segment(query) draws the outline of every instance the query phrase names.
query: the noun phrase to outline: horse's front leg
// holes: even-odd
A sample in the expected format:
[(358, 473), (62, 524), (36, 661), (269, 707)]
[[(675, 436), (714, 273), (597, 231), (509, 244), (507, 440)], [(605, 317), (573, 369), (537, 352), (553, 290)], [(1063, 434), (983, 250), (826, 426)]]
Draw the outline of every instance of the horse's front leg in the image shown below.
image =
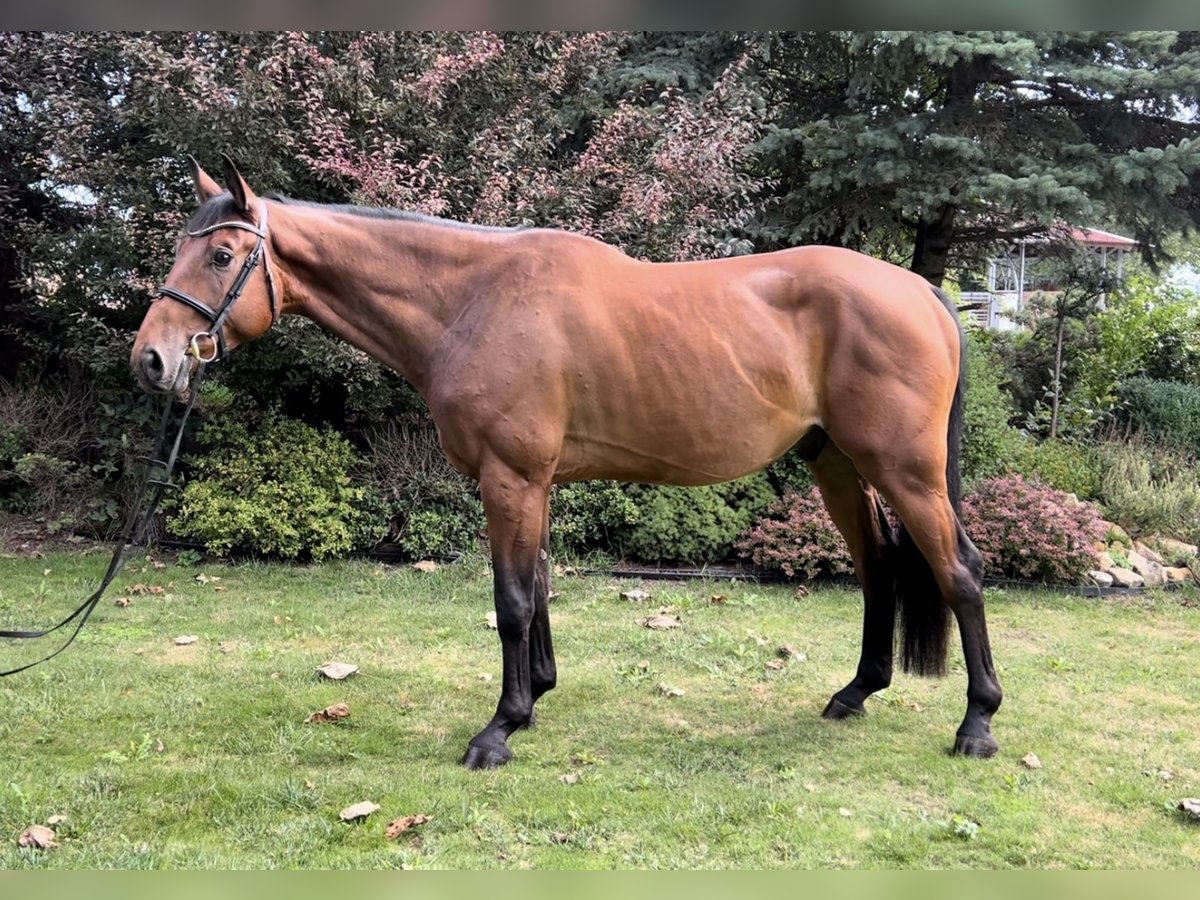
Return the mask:
[[(501, 694), (495, 715), (483, 730), (470, 740), (462, 762), (467, 769), (496, 768), (513, 757), (506, 741), (513, 731), (531, 722), (535, 695), (547, 689), (545, 669), (540, 665), (536, 681), (531, 674), (531, 629), (537, 609), (538, 571), (542, 549), (542, 534), (550, 481), (533, 481), (498, 463), (482, 470), (480, 483), (487, 522), (494, 569), (494, 596), (498, 630), (502, 646), (503, 676)], [(549, 653), (548, 621), (545, 634), (538, 636), (538, 659)]]

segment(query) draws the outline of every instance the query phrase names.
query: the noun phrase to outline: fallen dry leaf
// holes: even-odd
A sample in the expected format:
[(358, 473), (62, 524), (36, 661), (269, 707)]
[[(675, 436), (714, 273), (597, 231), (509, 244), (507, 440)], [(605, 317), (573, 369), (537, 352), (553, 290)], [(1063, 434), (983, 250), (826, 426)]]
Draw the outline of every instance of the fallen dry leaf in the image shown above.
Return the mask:
[(553, 568), (554, 576), (559, 577), (578, 575), (578, 571), (576, 567), (568, 565), (563, 565), (555, 564)]
[(555, 844), (564, 844), (569, 843), (570, 837), (567, 833), (561, 832), (553, 832), (551, 835), (551, 841)]
[(53, 849), (59, 846), (56, 840), (56, 834), (51, 828), (41, 825), (31, 825), (22, 832), (18, 839), (18, 845), (25, 848), (46, 849)]
[(801, 600), (809, 596), (809, 589), (805, 586), (801, 585), (796, 588), (794, 592), (794, 599)]
[(67, 816), (62, 814), (55, 814), (47, 818), (47, 825), (52, 827), (67, 822)]
[(1027, 769), (1034, 770), (1043, 768), (1043, 764), (1037, 755), (1031, 752), (1022, 758), (1022, 763)]
[(803, 662), (807, 660), (806, 654), (800, 651), (793, 645), (789, 643), (781, 645), (776, 651), (778, 656), (782, 659), (790, 659), (799, 662)]
[(402, 834), (410, 829), (428, 823), (433, 817), (426, 815), (411, 815), (392, 820), (388, 825), (386, 831), (386, 837), (391, 840), (395, 840)]
[(165, 752), (165, 745), (161, 738), (158, 738), (156, 741), (155, 752), (162, 754), (161, 753)]
[(179, 646), (182, 646), (194, 644), (198, 642), (198, 636), (192, 635), (182, 635), (174, 638), (174, 643)]
[(380, 806), (372, 801), (365, 800), (343, 809), (339, 814), (342, 821), (351, 822), (364, 819), (380, 809)]
[(356, 665), (342, 662), (332, 661), (324, 664), (316, 668), (315, 671), (324, 677), (333, 680), (343, 680), (353, 675), (359, 671), (359, 667)]
[(417, 562), (412, 565), (412, 568), (419, 572), (428, 573), (436, 572), (440, 567), (435, 561), (429, 560), (423, 560)]
[(853, 811), (849, 809), (844, 807), (839, 807), (839, 814), (844, 817), (848, 818), (853, 816)]
[(313, 713), (305, 719), (305, 724), (321, 724), (333, 722), (350, 717), (351, 714), (348, 705), (344, 703), (337, 703)]
[(650, 599), (651, 595), (646, 591), (639, 589), (631, 589), (631, 590), (620, 592), (619, 596), (622, 600), (639, 603)]
[(659, 682), (656, 686), (657, 690), (663, 695), (667, 697), (680, 697), (685, 695), (685, 691), (683, 689), (669, 685), (663, 682)]
[(1200, 820), (1200, 798), (1185, 798), (1179, 802), (1177, 809), (1193, 819)]
[(722, 605), (727, 604), (728, 596), (724, 594), (715, 594), (710, 596), (709, 601), (710, 605)]
[(560, 776), (559, 780), (565, 784), (572, 785), (578, 783), (580, 777), (578, 773), (567, 773)]
[(163, 594), (165, 589), (161, 586), (157, 585), (148, 585), (141, 583), (137, 583), (130, 587), (129, 592), (130, 595), (159, 595)]
[(223, 585), (214, 585), (213, 587), (214, 591), (221, 592), (227, 591), (227, 586)]
[(678, 616), (660, 614), (637, 620), (640, 625), (653, 630), (668, 630), (682, 627), (682, 623)]
[(498, 630), (497, 615), (494, 611), (491, 611), (486, 614), (484, 624), (487, 629)]
[(775, 658), (765, 662), (765, 667), (772, 670), (781, 670), (784, 666), (784, 660), (779, 658)]
[(226, 654), (231, 653), (236, 647), (236, 642), (228, 641), (218, 643), (218, 649), (221, 653)]
[(131, 606), (133, 602), (132, 598), (128, 597), (119, 597), (114, 601), (114, 606), (124, 608)]
[(560, 593), (552, 590), (548, 592), (547, 597), (547, 603), (553, 603), (560, 595)]
[(479, 673), (477, 676), (478, 680), (485, 682), (491, 682), (493, 679), (493, 675), (490, 673)]

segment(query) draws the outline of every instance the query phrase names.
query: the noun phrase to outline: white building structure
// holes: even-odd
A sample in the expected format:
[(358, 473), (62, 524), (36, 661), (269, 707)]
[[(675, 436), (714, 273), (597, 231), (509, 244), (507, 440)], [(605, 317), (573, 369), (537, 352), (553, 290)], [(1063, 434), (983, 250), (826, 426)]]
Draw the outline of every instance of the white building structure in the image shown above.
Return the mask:
[[(1024, 309), (1029, 298), (1038, 293), (1053, 293), (1061, 290), (1058, 280), (1060, 268), (1055, 257), (1041, 254), (1047, 245), (1044, 239), (1023, 239), (989, 261), (985, 284), (970, 286), (984, 289), (963, 289), (961, 303), (970, 308), (969, 315), (979, 326), (1005, 330), (1022, 327), (1009, 315)], [(1104, 269), (1115, 265), (1118, 278), (1122, 275), (1126, 256), (1137, 249), (1139, 243), (1131, 238), (1098, 229), (1071, 227), (1066, 230), (1069, 238), (1084, 252), (1095, 256)]]

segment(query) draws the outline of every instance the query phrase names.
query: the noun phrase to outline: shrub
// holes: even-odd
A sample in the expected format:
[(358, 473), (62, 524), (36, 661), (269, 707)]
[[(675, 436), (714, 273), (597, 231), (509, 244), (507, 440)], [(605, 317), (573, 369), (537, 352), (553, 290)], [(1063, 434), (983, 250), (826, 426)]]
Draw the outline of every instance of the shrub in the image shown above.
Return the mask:
[(1131, 440), (1107, 440), (1098, 445), (1096, 452), (1101, 470), (1099, 496), (1109, 518), (1135, 533), (1159, 532), (1195, 541), (1200, 539), (1200, 464), (1182, 452), (1135, 435)]
[(620, 529), (633, 525), (639, 521), (639, 509), (632, 499), (616, 483), (594, 481), (567, 484), (555, 487), (551, 503), (551, 534), (556, 553), (577, 553), (599, 548), (605, 549), (611, 546)]
[(853, 571), (853, 563), (843, 539), (830, 518), (817, 489), (813, 488), (806, 493), (789, 492), (772, 503), (763, 517), (737, 541), (737, 548), (741, 556), (751, 558), (755, 564), (767, 569), (780, 570), (790, 577), (800, 575), (809, 579), (822, 575), (846, 574)]
[(1099, 509), (1095, 504), (1070, 498), (1067, 494), (1016, 475), (983, 480), (972, 486), (962, 504), (962, 521), (969, 535), (984, 557), (986, 571), (990, 574), (1030, 580), (1063, 583), (1078, 583), (1089, 569), (1096, 566), (1096, 555), (1093, 544), (1104, 536), (1105, 528)]
[(1058, 439), (1039, 443), (1029, 442), (1014, 466), (1016, 473), (1025, 476), (1028, 480), (1041, 482), (1058, 490), (1074, 494), (1081, 499), (1094, 500), (1099, 496), (1101, 474), (1100, 463), (1093, 449), (1085, 445)]
[(207, 452), (192, 459), (193, 475), (184, 488), (170, 526), (176, 534), (199, 538), (211, 553), (224, 554), (235, 548), (293, 558), (304, 554), (314, 559), (343, 554), (371, 543), (382, 530), (368, 490), (352, 483), (351, 471), (358, 458), (350, 444), (335, 432), (317, 429), (270, 412), (256, 422), (230, 416), (206, 423), (199, 436)]
[(1144, 377), (1135, 377), (1122, 382), (1118, 388), (1120, 403), (1117, 409), (1117, 419), (1134, 431), (1141, 431), (1192, 453), (1200, 446), (1200, 385), (1175, 381), (1162, 381)]
[(637, 522), (617, 534), (617, 547), (623, 555), (649, 562), (671, 561), (701, 563), (722, 560), (732, 556), (736, 539), (770, 503), (775, 496), (767, 476), (761, 472), (728, 483), (701, 487), (688, 487), (633, 485), (624, 489), (639, 510)]
[(70, 379), (52, 390), (35, 383), (12, 384), (0, 381), (0, 511), (30, 515), (45, 523), (49, 531), (85, 527), (100, 530), (118, 516), (118, 501), (110, 496), (106, 476), (119, 474), (134, 438), (127, 435), (121, 447), (104, 446), (104, 431), (93, 391), (80, 379)]
[(382, 491), (389, 523), (389, 538), (414, 558), (454, 554), (474, 549), (485, 526), (484, 514), (475, 482), (455, 470), (444, 456), (435, 430), (427, 425), (393, 425), (372, 433), (369, 439), (373, 471)]
[(962, 474), (965, 483), (1007, 473), (1019, 464), (1028, 448), (1028, 438), (1010, 423), (1015, 413), (1013, 401), (1002, 387), (1008, 375), (993, 353), (993, 337), (973, 329), (968, 332), (968, 388), (965, 396), (962, 459)]

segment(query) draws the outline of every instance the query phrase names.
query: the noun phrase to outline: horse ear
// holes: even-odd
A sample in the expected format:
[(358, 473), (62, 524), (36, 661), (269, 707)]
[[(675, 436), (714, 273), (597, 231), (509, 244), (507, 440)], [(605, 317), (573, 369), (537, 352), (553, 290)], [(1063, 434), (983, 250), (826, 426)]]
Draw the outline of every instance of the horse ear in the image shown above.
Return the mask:
[(222, 189), (215, 180), (204, 171), (194, 156), (188, 155), (192, 171), (192, 176), (198, 200), (202, 203), (222, 193)]
[(243, 213), (250, 212), (257, 198), (238, 171), (236, 165), (228, 154), (221, 154), (225, 167), (224, 171), (226, 186), (233, 198), (238, 209)]

